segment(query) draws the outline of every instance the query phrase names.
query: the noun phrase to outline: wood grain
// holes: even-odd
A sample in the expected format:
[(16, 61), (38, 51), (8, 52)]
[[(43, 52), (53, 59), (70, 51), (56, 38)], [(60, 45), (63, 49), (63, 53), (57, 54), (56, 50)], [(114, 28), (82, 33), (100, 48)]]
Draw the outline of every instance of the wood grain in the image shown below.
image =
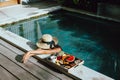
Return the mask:
[(17, 80), (19, 79), (14, 76), (1, 66), (0, 67), (0, 80)]
[(8, 0), (10, 1), (0, 2), (0, 7), (2, 7), (14, 5), (19, 3), (19, 1), (17, 0)]
[(19, 66), (15, 64), (15, 63), (11, 61), (6, 57), (1, 54), (1, 51), (0, 54), (0, 64), (10, 72), (14, 74), (15, 76), (21, 80), (39, 80), (25, 70)]

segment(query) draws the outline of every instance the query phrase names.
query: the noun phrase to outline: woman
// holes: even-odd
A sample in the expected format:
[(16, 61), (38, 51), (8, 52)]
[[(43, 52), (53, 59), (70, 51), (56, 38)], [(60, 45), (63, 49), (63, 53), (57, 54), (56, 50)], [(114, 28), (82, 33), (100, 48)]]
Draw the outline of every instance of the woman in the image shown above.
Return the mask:
[(61, 51), (61, 47), (58, 45), (58, 41), (57, 38), (53, 37), (49, 34), (44, 34), (42, 37), (36, 44), (38, 48), (39, 49), (28, 51), (30, 52), (25, 53), (25, 55), (23, 57), (22, 62), (24, 63), (28, 62), (27, 61), (31, 56), (43, 54), (52, 54), (57, 53)]

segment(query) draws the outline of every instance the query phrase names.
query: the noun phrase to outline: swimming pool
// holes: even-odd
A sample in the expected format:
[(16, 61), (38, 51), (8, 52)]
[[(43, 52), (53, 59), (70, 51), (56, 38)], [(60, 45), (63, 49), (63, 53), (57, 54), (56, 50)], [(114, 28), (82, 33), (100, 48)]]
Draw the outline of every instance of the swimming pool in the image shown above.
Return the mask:
[(31, 19), (27, 21), (17, 23), (9, 25), (8, 25), (4, 28), (6, 29), (17, 34), (30, 40), (34, 43), (38, 42), (37, 41), (41, 36), (41, 34), (43, 34), (47, 33), (57, 37), (59, 39), (59, 43), (65, 52), (67, 52), (79, 58), (82, 58), (85, 62), (85, 64), (84, 65), (97, 71), (102, 73), (115, 79), (118, 79), (118, 77), (120, 73), (120, 47), (119, 49), (120, 41), (119, 37), (120, 35), (120, 23), (114, 22), (92, 17), (81, 14), (71, 13), (73, 12), (64, 11), (60, 10), (62, 11), (57, 11), (49, 14), (49, 15), (33, 19)]

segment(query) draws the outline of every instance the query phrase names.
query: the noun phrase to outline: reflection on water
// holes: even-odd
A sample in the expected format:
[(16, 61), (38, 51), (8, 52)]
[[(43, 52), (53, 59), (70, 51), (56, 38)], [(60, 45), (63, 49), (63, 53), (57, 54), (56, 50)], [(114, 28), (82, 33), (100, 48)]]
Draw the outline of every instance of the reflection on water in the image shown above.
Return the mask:
[(106, 75), (116, 79), (119, 79), (120, 69), (120, 47), (119, 49), (120, 41), (119, 37), (120, 35), (120, 30), (119, 23), (110, 22), (106, 22), (98, 19), (98, 20), (83, 16), (79, 16), (75, 14), (65, 12), (67, 13), (60, 13), (43, 17), (39, 19), (28, 21), (21, 23), (16, 24), (5, 28), (13, 32), (30, 40), (35, 43), (41, 36), (41, 31), (42, 33), (43, 34), (48, 33), (53, 35), (57, 37), (59, 41), (59, 43), (63, 49), (64, 51), (76, 56), (76, 57), (81, 58), (85, 60), (85, 65), (89, 67)]
[(5, 28), (8, 30), (21, 36), (32, 41), (32, 42), (36, 43), (36, 42), (41, 36), (42, 35), (39, 23), (38, 24), (38, 20), (32, 20), (28, 21), (25, 22), (19, 23), (13, 25), (9, 25)]

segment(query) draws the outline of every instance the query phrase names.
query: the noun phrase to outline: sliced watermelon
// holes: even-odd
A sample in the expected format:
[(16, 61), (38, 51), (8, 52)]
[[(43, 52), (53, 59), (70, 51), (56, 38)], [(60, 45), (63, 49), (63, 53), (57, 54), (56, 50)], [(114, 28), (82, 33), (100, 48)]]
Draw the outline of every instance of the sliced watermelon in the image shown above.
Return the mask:
[(75, 56), (68, 56), (70, 57), (66, 58), (66, 61), (71, 62), (73, 62), (75, 60)]

